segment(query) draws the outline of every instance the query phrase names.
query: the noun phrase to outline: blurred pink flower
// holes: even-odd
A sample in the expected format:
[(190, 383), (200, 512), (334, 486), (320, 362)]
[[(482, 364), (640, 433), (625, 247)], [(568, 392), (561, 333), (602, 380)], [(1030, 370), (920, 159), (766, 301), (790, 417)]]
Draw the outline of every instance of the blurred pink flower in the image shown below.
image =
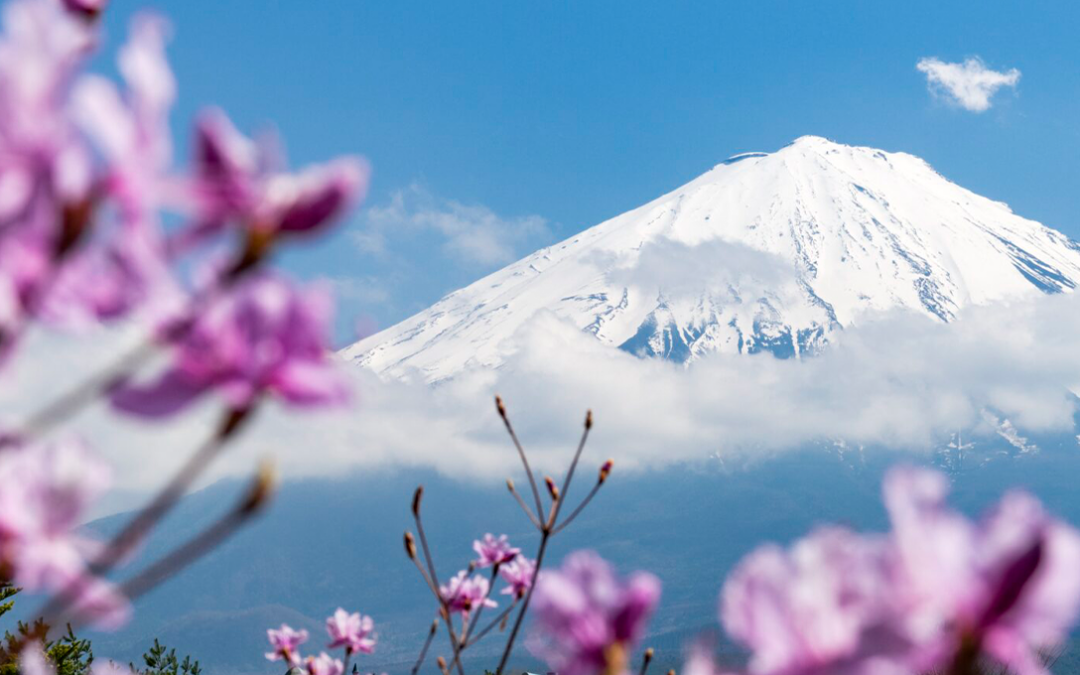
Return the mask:
[(119, 69), (128, 87), (125, 98), (110, 81), (98, 76), (84, 76), (72, 92), (74, 117), (96, 143), (108, 165), (104, 192), (113, 199), (119, 214), (118, 226), (99, 234), (95, 246), (85, 247), (64, 267), (49, 298), (48, 318), (66, 323), (86, 323), (121, 317), (153, 297), (155, 309), (181, 295), (168, 270), (159, 213), (165, 206), (180, 204), (176, 181), (169, 176), (172, 153), (168, 114), (175, 97), (176, 85), (164, 53), (168, 28), (163, 18), (141, 14), (132, 21), (129, 40), (119, 54)]
[(683, 667), (678, 672), (682, 675), (727, 675), (717, 664), (714, 657), (712, 645), (706, 639), (699, 639), (694, 641), (686, 652), (686, 657), (683, 663)]
[(331, 640), (327, 648), (335, 648), (344, 647), (348, 653), (359, 653), (370, 654), (374, 652), (375, 640), (371, 635), (373, 628), (373, 621), (371, 617), (355, 613), (350, 614), (340, 607), (334, 614), (325, 621)]
[(440, 585), (440, 595), (447, 604), (449, 611), (459, 613), (467, 617), (474, 610), (482, 606), (487, 607), (494, 607), (498, 604), (488, 597), (490, 586), (488, 580), (478, 574), (469, 579), (467, 571), (462, 570), (445, 585)]
[(518, 598), (523, 597), (532, 584), (532, 578), (535, 572), (535, 562), (519, 554), (513, 561), (500, 567), (499, 575), (508, 585), (502, 590), (502, 594), (512, 595)]
[(67, 208), (75, 209), (89, 198), (92, 170), (90, 156), (67, 114), (69, 86), (96, 39), (86, 22), (69, 14), (58, 0), (15, 0), (2, 7), (4, 32), (0, 37), (0, 333), (11, 329), (26, 313), (35, 310), (46, 281), (50, 276), (66, 235), (61, 230)]
[(81, 200), (89, 186), (89, 158), (66, 114), (68, 90), (74, 76), (94, 45), (95, 35), (85, 22), (71, 15), (58, 0), (16, 0), (5, 4), (2, 10), (4, 32), (0, 39), (0, 231), (14, 223), (27, 220), (35, 203), (54, 199), (69, 203)]
[(477, 568), (484, 568), (494, 565), (510, 562), (520, 553), (520, 549), (511, 547), (505, 534), (497, 538), (488, 532), (482, 539), (474, 541), (473, 548), (479, 557), (476, 561)]
[(112, 401), (117, 408), (140, 416), (158, 417), (176, 413), (213, 388), (219, 390), (234, 409), (247, 409), (260, 395), (269, 394), (295, 406), (317, 406), (337, 404), (348, 399), (345, 384), (331, 362), (326, 345), (332, 306), (329, 295), (321, 287), (300, 291), (283, 279), (269, 274), (261, 274), (241, 281), (224, 297), (212, 302), (175, 346), (173, 364), (155, 381), (145, 384), (126, 384), (113, 390)]
[(762, 546), (743, 559), (724, 584), (721, 599), (721, 620), (729, 634), (752, 650), (750, 673), (876, 673), (903, 669), (910, 645), (889, 626), (895, 609), (890, 596), (889, 549), (883, 537), (863, 537), (839, 528), (827, 528), (816, 531), (785, 550), (775, 545)]
[(305, 629), (297, 631), (283, 623), (280, 628), (267, 630), (268, 639), (273, 650), (264, 655), (270, 661), (284, 660), (292, 666), (299, 666), (301, 659), (298, 649), (300, 645), (308, 641), (308, 633)]
[(324, 652), (317, 657), (313, 657), (309, 656), (305, 661), (305, 667), (310, 675), (342, 675), (344, 670), (344, 666), (341, 660), (334, 658)]
[(127, 601), (110, 582), (93, 577), (87, 570), (85, 555), (96, 547), (95, 543), (80, 536), (76, 530), (86, 517), (89, 506), (107, 490), (110, 480), (110, 470), (79, 441), (68, 439), (29, 445), (6, 446), (0, 454), (0, 481), (5, 487), (0, 492), (0, 561), (10, 579), (27, 590), (61, 592), (70, 596), (73, 614), (104, 628), (117, 627), (126, 621), (130, 611)]
[(947, 666), (962, 641), (980, 645), (986, 653), (1022, 675), (1046, 672), (1038, 659), (1039, 650), (1059, 644), (1075, 621), (1080, 605), (1080, 533), (1048, 516), (1036, 499), (1020, 491), (1007, 494), (986, 520), (976, 526), (943, 504), (949, 487), (944, 475), (926, 469), (898, 467), (887, 476), (885, 487), (886, 502), (893, 524), (899, 566), (893, 587), (901, 596), (903, 611), (899, 618), (923, 648), (916, 666), (920, 668)]
[(529, 641), (530, 649), (548, 662), (552, 669), (564, 675), (590, 675), (601, 672), (622, 673), (629, 669), (629, 656), (643, 633), (647, 622), (660, 597), (660, 582), (655, 576), (640, 572), (624, 580), (619, 578), (609, 564), (593, 552), (580, 551), (569, 555), (560, 570), (541, 572), (533, 596), (534, 632)]
[(367, 188), (369, 170), (365, 163), (355, 158), (346, 157), (294, 173), (285, 173), (273, 165), (272, 152), (248, 139), (235, 128), (225, 114), (218, 110), (209, 110), (201, 116), (197, 126), (195, 157), (195, 174), (192, 189), (197, 208), (196, 222), (174, 243), (180, 251), (220, 232), (230, 223), (288, 234), (315, 232), (334, 219), (352, 204), (363, 199)]
[(752, 649), (750, 672), (763, 674), (814, 673), (903, 673), (951, 670), (955, 661), (981, 651), (1021, 675), (1043, 675), (1038, 652), (1064, 640), (1080, 608), (1080, 533), (1046, 515), (1038, 501), (1021, 492), (1007, 494), (988, 518), (977, 524), (945, 505), (949, 484), (945, 476), (929, 469), (902, 467), (888, 472), (884, 485), (885, 502), (893, 528), (890, 534), (861, 536), (836, 528), (819, 530), (785, 550), (767, 545), (750, 554), (726, 581), (722, 597), (722, 619), (729, 633)]
[(40, 642), (34, 641), (24, 646), (19, 655), (19, 671), (21, 675), (55, 675), (55, 669), (48, 661), (43, 648)]

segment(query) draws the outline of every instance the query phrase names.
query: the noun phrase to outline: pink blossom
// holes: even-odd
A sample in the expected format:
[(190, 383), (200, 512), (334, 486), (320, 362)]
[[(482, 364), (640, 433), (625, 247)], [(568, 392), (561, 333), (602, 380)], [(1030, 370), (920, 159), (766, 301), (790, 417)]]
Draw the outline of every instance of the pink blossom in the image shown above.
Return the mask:
[(489, 581), (478, 573), (469, 579), (467, 571), (462, 570), (445, 585), (440, 586), (440, 594), (443, 600), (447, 603), (449, 611), (458, 613), (467, 616), (474, 610), (482, 606), (487, 607), (494, 607), (498, 604), (488, 597), (490, 588)]
[(344, 670), (344, 666), (341, 660), (334, 658), (323, 652), (317, 657), (313, 657), (309, 656), (305, 661), (305, 667), (310, 675), (342, 675)]
[(298, 649), (300, 645), (308, 641), (308, 633), (305, 629), (297, 631), (283, 623), (279, 629), (268, 629), (267, 633), (269, 642), (274, 651), (265, 653), (266, 658), (271, 661), (284, 660), (292, 666), (299, 666), (301, 659)]
[(89, 323), (121, 317), (153, 297), (156, 307), (179, 293), (168, 271), (159, 214), (161, 208), (178, 200), (175, 182), (168, 174), (171, 161), (171, 141), (167, 116), (175, 96), (175, 82), (164, 55), (167, 27), (161, 18), (141, 14), (132, 23), (130, 39), (120, 53), (119, 68), (128, 86), (126, 99), (105, 77), (84, 76), (73, 93), (75, 117), (96, 142), (109, 166), (104, 188), (118, 206), (119, 224), (100, 236), (96, 246), (85, 247), (64, 268), (50, 294), (47, 318), (66, 323)]
[(609, 564), (593, 552), (580, 551), (569, 555), (560, 570), (541, 572), (533, 597), (535, 632), (529, 642), (530, 649), (546, 660), (552, 669), (564, 675), (589, 675), (600, 672), (623, 673), (628, 671), (630, 654), (641, 637), (647, 622), (660, 597), (660, 581), (648, 573), (637, 573), (627, 579), (619, 578)]
[(507, 535), (502, 535), (497, 538), (488, 532), (482, 540), (474, 541), (473, 548), (479, 557), (476, 562), (477, 568), (484, 568), (494, 565), (500, 565), (511, 561), (520, 553), (520, 549), (509, 546)]
[[(11, 329), (25, 314), (35, 310), (42, 290), (67, 242), (78, 232), (74, 221), (63, 214), (76, 211), (88, 198), (92, 173), (90, 156), (66, 114), (69, 85), (93, 45), (94, 35), (85, 22), (70, 15), (57, 0), (17, 0), (2, 7), (4, 32), (0, 39), (0, 332)], [(61, 223), (72, 226), (62, 233)]]
[(76, 529), (85, 520), (88, 507), (107, 490), (110, 480), (110, 470), (81, 443), (71, 438), (32, 445), (9, 445), (0, 452), (0, 481), (5, 487), (0, 492), (0, 564), (6, 569), (11, 580), (28, 590), (61, 592), (71, 597), (72, 613), (103, 628), (117, 627), (126, 621), (130, 611), (129, 603), (110, 582), (93, 577), (87, 570), (85, 553), (94, 548), (94, 543), (80, 536)]
[(508, 585), (502, 590), (502, 594), (512, 595), (518, 598), (522, 598), (531, 586), (535, 568), (535, 562), (519, 554), (513, 561), (500, 567), (499, 574)]
[(1045, 671), (1038, 658), (1039, 650), (1060, 643), (1076, 619), (1080, 604), (1080, 533), (1048, 516), (1035, 498), (1020, 492), (1007, 493), (987, 519), (976, 526), (944, 505), (948, 484), (943, 475), (926, 469), (898, 468), (888, 474), (885, 487), (886, 501), (894, 527), (897, 557), (900, 562), (894, 587), (904, 600), (903, 621), (922, 648), (917, 668), (947, 666), (962, 641), (979, 645), (989, 655), (1022, 675), (1034, 675)]
[(219, 390), (234, 409), (246, 409), (261, 395), (270, 394), (294, 406), (315, 406), (337, 404), (348, 398), (344, 383), (328, 357), (326, 343), (332, 303), (322, 288), (300, 291), (279, 277), (262, 274), (242, 280), (228, 296), (215, 302), (197, 318), (194, 325), (176, 344), (173, 364), (156, 380), (146, 384), (129, 384), (116, 388), (111, 399), (117, 408), (140, 416), (155, 417), (176, 413), (213, 388)]
[(220, 232), (231, 222), (280, 234), (314, 233), (334, 219), (352, 204), (362, 199), (366, 191), (369, 171), (366, 164), (356, 158), (343, 158), (296, 173), (284, 172), (275, 167), (269, 150), (254, 143), (241, 134), (221, 111), (211, 110), (202, 115), (197, 126), (195, 161), (196, 173), (192, 190), (199, 209), (195, 224), (181, 235), (176, 245), (181, 250)]
[(93, 46), (96, 35), (84, 22), (70, 15), (57, 0), (16, 0), (3, 6), (4, 33), (0, 38), (0, 228), (27, 219), (36, 203), (53, 198), (68, 202), (80, 201), (89, 185), (89, 159), (66, 114), (66, 99), (71, 81)]
[(327, 648), (334, 648), (345, 647), (348, 654), (358, 652), (366, 654), (374, 653), (375, 640), (371, 635), (373, 628), (373, 621), (371, 617), (355, 613), (350, 614), (340, 607), (334, 614), (325, 621), (331, 641)]
[(12, 569), (14, 581), (29, 590), (56, 588), (69, 580), (83, 568), (82, 543), (74, 533), (89, 506), (106, 491), (110, 481), (110, 472), (107, 466), (94, 456), (84, 444), (71, 438), (41, 444), (8, 446), (0, 454), (0, 479), (5, 487), (0, 492), (0, 558)]
[(896, 608), (890, 596), (889, 547), (883, 537), (863, 537), (839, 528), (820, 529), (785, 550), (775, 545), (761, 546), (744, 559), (725, 582), (721, 598), (721, 619), (728, 633), (753, 651), (748, 670), (752, 673), (876, 673), (902, 669), (909, 644), (889, 626)]

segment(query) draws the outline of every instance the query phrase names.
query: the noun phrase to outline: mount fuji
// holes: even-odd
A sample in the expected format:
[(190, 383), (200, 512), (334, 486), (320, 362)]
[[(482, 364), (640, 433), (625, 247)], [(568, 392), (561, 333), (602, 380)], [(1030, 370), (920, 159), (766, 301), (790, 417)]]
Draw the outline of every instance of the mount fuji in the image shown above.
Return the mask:
[(655, 200), (537, 252), (443, 298), (429, 309), (343, 350), (345, 358), (389, 378), (418, 376), (432, 383), (471, 367), (499, 367), (512, 348), (510, 336), (537, 312), (546, 309), (605, 343), (638, 355), (689, 363), (709, 352), (743, 353), (770, 352), (781, 357), (798, 357), (818, 351), (838, 332), (877, 312), (906, 309), (948, 323), (967, 306), (1072, 290), (1080, 281), (1080, 245), (1059, 232), (1014, 214), (1007, 205), (984, 198), (947, 180), (923, 160), (912, 155), (844, 145), (819, 137), (805, 135), (777, 152), (736, 154), (696, 179)]

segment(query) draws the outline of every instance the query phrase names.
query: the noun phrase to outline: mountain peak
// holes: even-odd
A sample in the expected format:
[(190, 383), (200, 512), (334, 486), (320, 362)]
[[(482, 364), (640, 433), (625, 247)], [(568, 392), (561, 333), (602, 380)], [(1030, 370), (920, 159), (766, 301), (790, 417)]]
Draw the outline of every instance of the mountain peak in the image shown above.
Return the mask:
[(916, 156), (844, 145), (818, 136), (803, 136), (776, 152), (737, 154), (698, 178), (646, 204), (539, 251), (444, 298), (432, 308), (344, 350), (345, 357), (391, 377), (417, 369), (425, 379), (439, 380), (472, 366), (497, 366), (505, 358), (507, 339), (539, 310), (548, 310), (606, 344), (643, 356), (656, 356), (688, 363), (710, 352), (752, 353), (763, 351), (786, 357), (816, 352), (838, 331), (876, 312), (904, 309), (949, 322), (969, 305), (1070, 290), (1080, 281), (1080, 246), (1058, 232), (1013, 214), (1006, 206), (973, 193), (949, 181)]

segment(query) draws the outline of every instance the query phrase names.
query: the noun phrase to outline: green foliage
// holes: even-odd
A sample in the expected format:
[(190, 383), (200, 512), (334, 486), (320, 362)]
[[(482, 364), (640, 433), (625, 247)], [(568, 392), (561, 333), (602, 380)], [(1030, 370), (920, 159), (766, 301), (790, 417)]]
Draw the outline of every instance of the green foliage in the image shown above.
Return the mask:
[(177, 657), (175, 649), (169, 649), (163, 645), (155, 637), (154, 644), (142, 657), (145, 664), (145, 669), (140, 669), (131, 663), (131, 669), (135, 672), (144, 675), (200, 675), (202, 671), (198, 661), (192, 661), (191, 656), (185, 656), (181, 662)]
[[(45, 642), (45, 652), (49, 661), (55, 669), (58, 675), (88, 675), (93, 659), (93, 655), (90, 641), (78, 638), (69, 625), (65, 634), (58, 639)], [(17, 675), (19, 671), (18, 660), (19, 647), (31, 639), (39, 639), (46, 634), (47, 630), (43, 620), (39, 619), (30, 625), (19, 620), (14, 633), (6, 630), (0, 646), (0, 675)], [(7, 582), (0, 582), (0, 617), (8, 613), (14, 608), (14, 596), (21, 590)]]

